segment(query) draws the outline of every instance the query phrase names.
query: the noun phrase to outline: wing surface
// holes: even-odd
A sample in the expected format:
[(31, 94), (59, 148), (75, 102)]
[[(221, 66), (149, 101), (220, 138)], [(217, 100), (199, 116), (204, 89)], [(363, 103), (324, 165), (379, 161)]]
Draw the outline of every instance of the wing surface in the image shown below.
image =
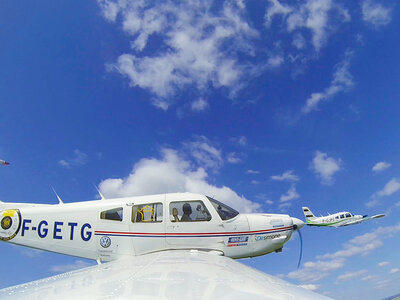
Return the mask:
[(278, 299), (330, 299), (251, 268), (229, 258), (208, 253), (186, 250), (173, 250), (126, 258), (111, 262), (102, 264), (28, 283), (0, 290), (0, 299), (39, 299), (43, 300), (52, 299), (137, 299), (145, 300), (176, 299), (204, 300), (208, 299), (229, 300), (250, 299), (255, 300)]

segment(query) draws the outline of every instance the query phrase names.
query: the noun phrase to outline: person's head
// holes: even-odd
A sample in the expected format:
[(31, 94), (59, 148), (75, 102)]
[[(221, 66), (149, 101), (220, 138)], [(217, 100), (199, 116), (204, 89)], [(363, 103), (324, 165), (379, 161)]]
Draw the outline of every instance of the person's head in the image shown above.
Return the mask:
[(190, 215), (192, 213), (192, 209), (190, 204), (189, 203), (185, 203), (182, 208), (183, 209), (183, 213), (186, 215)]

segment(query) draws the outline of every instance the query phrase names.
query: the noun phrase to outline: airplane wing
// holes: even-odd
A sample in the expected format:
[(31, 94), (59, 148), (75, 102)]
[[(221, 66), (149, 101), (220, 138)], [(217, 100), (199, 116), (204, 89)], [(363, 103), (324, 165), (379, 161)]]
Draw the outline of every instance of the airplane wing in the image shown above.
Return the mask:
[(230, 258), (200, 251), (188, 250), (171, 250), (138, 256), (134, 256), (70, 272), (40, 280), (0, 290), (0, 299), (42, 299), (128, 299), (154, 300), (165, 299), (196, 299), (200, 300), (217, 299), (238, 300), (249, 299), (256, 300), (279, 299), (330, 299), (289, 283), (246, 266)]
[(362, 219), (350, 222), (349, 222), (343, 225), (346, 226), (356, 224), (366, 221), (373, 219), (381, 218), (385, 216), (384, 214), (377, 214), (379, 215), (370, 216), (372, 217), (364, 216)]

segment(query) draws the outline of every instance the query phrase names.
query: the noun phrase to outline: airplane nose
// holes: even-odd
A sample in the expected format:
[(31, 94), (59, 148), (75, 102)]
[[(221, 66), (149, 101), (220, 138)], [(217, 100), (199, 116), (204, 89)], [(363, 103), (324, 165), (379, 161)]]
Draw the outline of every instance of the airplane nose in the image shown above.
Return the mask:
[(300, 229), (306, 224), (303, 221), (297, 218), (291, 217), (291, 218), (293, 222), (293, 229), (296, 230)]

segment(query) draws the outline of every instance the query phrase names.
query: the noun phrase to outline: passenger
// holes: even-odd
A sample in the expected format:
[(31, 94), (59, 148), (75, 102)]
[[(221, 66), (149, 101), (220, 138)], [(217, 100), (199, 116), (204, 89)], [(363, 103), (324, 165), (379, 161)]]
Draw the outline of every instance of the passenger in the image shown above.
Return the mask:
[(192, 220), (190, 216), (192, 213), (192, 209), (190, 204), (189, 203), (185, 203), (182, 208), (183, 210), (183, 214), (180, 221), (183, 222), (193, 221)]
[(172, 210), (172, 214), (174, 218), (175, 219), (171, 221), (173, 222), (179, 222), (178, 213), (177, 207), (176, 209), (175, 206)]

